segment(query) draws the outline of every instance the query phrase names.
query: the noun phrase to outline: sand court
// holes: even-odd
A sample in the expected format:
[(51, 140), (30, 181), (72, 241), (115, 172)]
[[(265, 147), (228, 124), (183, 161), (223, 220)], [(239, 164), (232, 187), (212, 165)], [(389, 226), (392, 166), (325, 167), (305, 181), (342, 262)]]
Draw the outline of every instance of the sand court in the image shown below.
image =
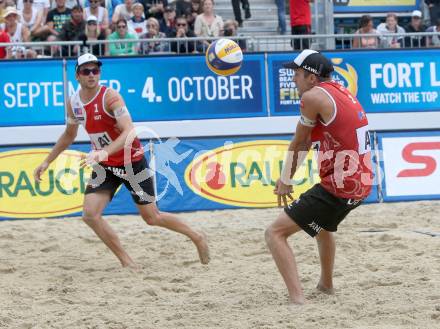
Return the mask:
[(106, 216), (107, 219), (119, 234), (124, 247), (142, 268), (141, 274), (120, 268), (118, 261), (86, 225), (78, 218), (7, 221), (0, 222), (0, 328), (302, 328), (440, 328), (440, 236), (439, 201), (416, 202), (364, 205), (352, 212), (342, 224), (336, 236), (337, 248), (335, 271), (335, 296), (329, 296), (318, 292), (315, 287), (319, 277), (319, 262), (315, 241), (302, 232), (288, 240), (296, 255), (307, 304), (301, 307), (292, 307), (287, 304), (287, 291), (264, 242), (264, 230), (277, 216), (279, 209), (206, 211), (180, 214), (182, 218), (196, 228), (205, 230), (209, 238), (211, 250), (211, 262), (207, 267), (200, 264), (192, 243), (183, 236), (155, 227), (146, 226), (139, 216)]

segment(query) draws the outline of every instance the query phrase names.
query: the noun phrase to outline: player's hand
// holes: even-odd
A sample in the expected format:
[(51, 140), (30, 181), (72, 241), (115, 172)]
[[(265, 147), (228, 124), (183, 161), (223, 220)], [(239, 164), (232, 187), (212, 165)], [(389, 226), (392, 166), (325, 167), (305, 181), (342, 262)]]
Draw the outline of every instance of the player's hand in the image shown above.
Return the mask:
[(45, 162), (43, 162), (35, 169), (33, 174), (34, 178), (35, 181), (40, 182), (42, 181), (42, 177), (41, 179), (42, 174), (46, 171), (49, 165), (49, 163)]
[(87, 166), (93, 166), (99, 163), (108, 159), (108, 153), (104, 150), (94, 150), (89, 153), (80, 160), (80, 168), (83, 168)]
[(286, 208), (288, 204), (287, 198), (288, 198), (292, 201), (294, 200), (292, 195), (293, 191), (293, 187), (291, 185), (287, 185), (282, 182), (281, 179), (278, 179), (275, 185), (274, 194), (276, 194), (278, 199), (278, 206), (281, 207), (281, 200)]

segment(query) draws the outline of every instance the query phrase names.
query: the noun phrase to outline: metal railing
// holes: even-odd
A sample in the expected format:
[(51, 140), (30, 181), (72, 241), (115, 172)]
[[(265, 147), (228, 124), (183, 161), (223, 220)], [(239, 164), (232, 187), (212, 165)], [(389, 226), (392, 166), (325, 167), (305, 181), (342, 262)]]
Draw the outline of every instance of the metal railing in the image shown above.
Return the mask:
[[(112, 56), (111, 45), (121, 48), (132, 48), (131, 53), (137, 55), (149, 55), (195, 53), (204, 53), (210, 42), (218, 38), (196, 37), (198, 38), (166, 38), (114, 40), (76, 41), (33, 42), (19, 43), (0, 43), (0, 47), (6, 47), (11, 55), (15, 54), (14, 58), (23, 58), (31, 52), (39, 58), (64, 57), (74, 57), (87, 51), (99, 56)], [(377, 47), (369, 49), (377, 49), (384, 48), (381, 41), (387, 38), (395, 38), (400, 40), (400, 48), (424, 48), (428, 45), (432, 46), (432, 39), (440, 40), (440, 32), (422, 32), (424, 33), (363, 34), (291, 35), (261, 36), (238, 36), (228, 37), (239, 43), (246, 52), (257, 52), (288, 51), (310, 48), (318, 50), (338, 50), (363, 49), (354, 47), (355, 40), (377, 38)]]

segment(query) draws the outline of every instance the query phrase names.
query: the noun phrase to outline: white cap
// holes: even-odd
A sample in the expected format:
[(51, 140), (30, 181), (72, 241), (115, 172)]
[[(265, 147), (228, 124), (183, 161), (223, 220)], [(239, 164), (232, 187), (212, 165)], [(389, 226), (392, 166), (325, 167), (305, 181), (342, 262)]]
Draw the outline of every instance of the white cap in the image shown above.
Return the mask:
[(87, 53), (78, 57), (77, 60), (76, 67), (75, 65), (76, 70), (81, 66), (85, 64), (91, 63), (95, 63), (99, 65), (97, 66), (101, 66), (102, 64), (102, 62), (98, 60), (98, 58), (92, 54), (88, 53)]
[(10, 15), (12, 14), (19, 15), (19, 14), (16, 8), (11, 6), (8, 6), (4, 11), (2, 17), (5, 18)]
[(411, 17), (417, 17), (422, 18), (422, 12), (419, 10), (414, 10), (411, 15)]
[(87, 22), (92, 21), (96, 21), (97, 22), (98, 21), (97, 17), (93, 15), (89, 15), (87, 18)]

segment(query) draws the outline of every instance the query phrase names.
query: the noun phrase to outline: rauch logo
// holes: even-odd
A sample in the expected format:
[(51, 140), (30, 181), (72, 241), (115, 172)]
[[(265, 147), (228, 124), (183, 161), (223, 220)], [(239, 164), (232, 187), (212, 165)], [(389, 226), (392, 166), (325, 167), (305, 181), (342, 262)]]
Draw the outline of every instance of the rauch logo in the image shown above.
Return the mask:
[(0, 217), (17, 218), (34, 218), (51, 217), (75, 213), (81, 211), (84, 193), (88, 177), (90, 176), (90, 169), (79, 169), (79, 163), (80, 158), (83, 153), (75, 151), (64, 151), (42, 176), (43, 180), (40, 184), (33, 179), (33, 170), (43, 161), (50, 151), (50, 149), (38, 148), (40, 149), (23, 149), (4, 152), (0, 153)]
[[(185, 172), (185, 182), (193, 192), (209, 200), (224, 204), (243, 207), (272, 207), (277, 206), (277, 200), (273, 193), (275, 182), (279, 178), (288, 147), (290, 141), (280, 140), (258, 140), (225, 145), (205, 153), (195, 158), (188, 166)], [(316, 163), (310, 151), (303, 164), (294, 177), (294, 198), (298, 196), (319, 181)]]

